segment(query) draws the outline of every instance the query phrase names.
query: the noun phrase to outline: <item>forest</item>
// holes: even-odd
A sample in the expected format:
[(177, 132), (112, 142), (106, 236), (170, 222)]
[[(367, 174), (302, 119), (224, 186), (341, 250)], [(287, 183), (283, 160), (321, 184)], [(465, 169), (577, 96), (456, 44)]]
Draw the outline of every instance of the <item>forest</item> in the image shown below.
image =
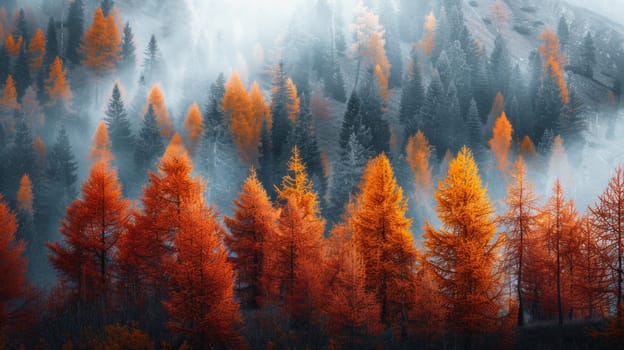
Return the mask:
[(225, 0), (0, 0), (0, 349), (594, 349), (620, 349), (624, 343), (624, 190), (624, 19), (559, 0)]

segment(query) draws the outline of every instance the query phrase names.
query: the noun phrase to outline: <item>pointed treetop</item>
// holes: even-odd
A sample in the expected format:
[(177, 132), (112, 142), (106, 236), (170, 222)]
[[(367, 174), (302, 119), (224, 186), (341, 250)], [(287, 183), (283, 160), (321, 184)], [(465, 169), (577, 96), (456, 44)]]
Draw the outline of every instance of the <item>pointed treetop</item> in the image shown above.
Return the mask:
[(108, 130), (104, 121), (100, 121), (97, 128), (93, 139), (92, 146), (89, 152), (89, 157), (97, 163), (102, 162), (107, 162), (113, 159), (113, 156), (110, 150), (111, 145), (108, 134)]
[(21, 210), (26, 211), (32, 214), (33, 208), (33, 201), (32, 184), (30, 178), (28, 174), (24, 174), (21, 178), (20, 182), (20, 186), (17, 195), (18, 209)]
[(167, 166), (167, 164), (179, 163), (187, 164), (189, 168), (192, 168), (192, 163), (190, 159), (181, 137), (178, 133), (175, 133), (165, 151), (161, 161), (161, 166)]

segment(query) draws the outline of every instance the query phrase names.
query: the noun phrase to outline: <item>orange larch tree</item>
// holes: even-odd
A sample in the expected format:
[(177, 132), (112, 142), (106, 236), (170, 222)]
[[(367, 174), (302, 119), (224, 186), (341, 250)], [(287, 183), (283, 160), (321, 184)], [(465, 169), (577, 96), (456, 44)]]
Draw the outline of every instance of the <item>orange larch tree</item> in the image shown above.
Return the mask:
[(624, 170), (621, 166), (616, 169), (605, 190), (599, 197), (596, 205), (590, 208), (595, 227), (599, 232), (600, 241), (605, 245), (601, 249), (604, 256), (608, 257), (608, 264), (610, 273), (612, 276), (614, 289), (613, 289), (618, 313), (618, 317), (623, 316), (619, 314), (621, 308), (623, 295), (624, 277), (623, 262), (624, 264)]
[(263, 273), (263, 283), (268, 292), (268, 300), (282, 306), (286, 314), (298, 327), (309, 326), (319, 319), (323, 292), (321, 279), (323, 275), (324, 265), (322, 260), (323, 238), (325, 223), (320, 214), (320, 208), (317, 195), (312, 188), (312, 182), (308, 176), (302, 159), (296, 146), (292, 152), (292, 156), (288, 164), (288, 173), (284, 176), (281, 188), (276, 188), (281, 211), (278, 219), (277, 233), (272, 240), (266, 242), (266, 246), (271, 247), (270, 254), (266, 254)]
[(28, 51), (30, 58), (30, 64), (32, 69), (36, 72), (41, 68), (46, 51), (45, 47), (46, 45), (46, 40), (45, 35), (41, 29), (42, 28), (37, 28), (34, 35), (31, 40)]
[(431, 154), (431, 148), (425, 136), (420, 130), (414, 135), (410, 136), (406, 145), (406, 160), (414, 177), (415, 185), (418, 190), (427, 193), (431, 188), (431, 169), (429, 165)]
[(16, 40), (13, 35), (9, 34), (8, 36), (7, 34), (6, 40), (4, 44), (8, 51), (11, 56), (15, 56), (19, 54), (23, 41), (23, 36), (19, 36)]
[(25, 243), (21, 240), (17, 240), (15, 236), (17, 229), (17, 222), (15, 214), (10, 209), (0, 194), (0, 268), (4, 271), (0, 275), (0, 328), (7, 324), (9, 314), (13, 309), (11, 303), (24, 297), (27, 289), (25, 274), (27, 270), (27, 259), (23, 255), (25, 248)]
[(518, 313), (517, 324), (522, 327), (525, 323), (524, 319), (523, 276), (524, 268), (526, 264), (526, 255), (530, 245), (529, 241), (533, 236), (539, 213), (538, 201), (534, 191), (534, 187), (529, 181), (523, 157), (519, 156), (513, 166), (505, 200), (506, 210), (498, 220), (505, 226), (505, 255), (506, 259), (505, 264), (509, 274), (513, 276), (516, 286), (516, 297), (518, 301)]
[(289, 120), (294, 122), (297, 118), (300, 111), (300, 97), (299, 99), (296, 86), (290, 77), (286, 80), (286, 85), (287, 102), (286, 107), (288, 118)]
[(498, 269), (498, 251), (503, 239), (495, 238), (496, 228), (493, 218), (494, 210), (479, 176), (478, 169), (471, 151), (464, 146), (455, 158), (450, 162), (446, 178), (439, 182), (439, 188), (434, 192), (437, 203), (436, 210), (443, 226), (436, 230), (426, 223), (424, 232), (427, 262), (431, 267), (445, 308), (447, 327), (469, 344), (479, 339), (473, 339), (480, 334), (491, 334), (497, 330), (502, 313), (501, 288), (501, 277)]
[(493, 128), (493, 137), (487, 142), (496, 159), (499, 171), (503, 176), (507, 173), (509, 165), (509, 153), (511, 145), (513, 129), (504, 112), (503, 112), (496, 121)]
[(338, 271), (333, 279), (326, 305), (327, 323), (327, 331), (338, 344), (346, 348), (354, 348), (363, 347), (367, 344), (371, 344), (374, 339), (381, 331), (380, 315), (381, 311), (374, 292), (366, 289), (366, 277), (364, 260), (357, 250), (355, 243), (351, 241), (346, 241), (340, 250)]
[[(257, 82), (254, 82), (250, 88), (249, 95), (251, 105), (253, 128), (253, 140), (252, 144), (259, 145), (260, 141), (263, 123), (266, 121), (267, 129), (270, 130), (272, 126), (272, 118), (269, 105), (265, 101), (264, 96)], [(257, 152), (258, 146), (255, 153), (254, 160), (257, 156)]]
[(571, 277), (574, 261), (570, 261), (569, 255), (575, 253), (575, 240), (578, 234), (578, 216), (572, 200), (565, 200), (561, 184), (558, 179), (554, 184), (551, 197), (542, 210), (542, 214), (538, 229), (542, 232), (540, 239), (546, 244), (547, 250), (547, 266), (551, 279), (554, 279), (555, 287), (555, 300), (557, 318), (559, 325), (563, 324), (565, 310), (572, 306), (571, 285), (573, 278)]
[(16, 110), (19, 110), (21, 107), (17, 100), (17, 95), (14, 78), (9, 74), (5, 83), (1, 98), (0, 99), (0, 108), (6, 113), (11, 113)]
[(100, 6), (95, 11), (91, 27), (85, 31), (82, 43), (82, 49), (85, 54), (83, 64), (92, 70), (99, 77), (114, 70), (120, 58), (121, 48), (121, 40), (116, 22), (112, 15), (105, 17)]
[(45, 81), (45, 86), (47, 94), (50, 99), (49, 104), (52, 105), (62, 106), (67, 108), (71, 105), (72, 95), (68, 81), (66, 79), (66, 73), (63, 67), (61, 59), (57, 55), (50, 67), (50, 72), (48, 77)]
[(437, 21), (432, 11), (429, 14), (425, 16), (424, 27), (424, 32), (423, 36), (421, 40), (417, 45), (422, 48), (426, 55), (431, 55), (435, 46), (435, 38), (437, 27)]
[(169, 296), (163, 304), (169, 316), (168, 327), (172, 333), (190, 341), (193, 348), (202, 348), (213, 347), (233, 349), (246, 349), (246, 344), (240, 332), (241, 320), (239, 309), (239, 303), (234, 297), (235, 274), (232, 266), (228, 261), (228, 255), (221, 241), (225, 233), (218, 220), (216, 209), (207, 207), (201, 194), (196, 194), (192, 200), (184, 203), (184, 208), (180, 208), (178, 216), (180, 220), (173, 241), (173, 259), (165, 266), (169, 276)]
[(275, 241), (277, 225), (276, 225), (279, 212), (273, 208), (272, 204), (265, 190), (257, 177), (256, 172), (252, 167), (250, 174), (243, 184), (238, 196), (234, 201), (234, 212), (232, 217), (225, 216), (224, 221), (230, 232), (225, 238), (225, 243), (233, 254), (232, 260), (238, 277), (237, 288), (240, 300), (245, 306), (254, 308), (261, 304), (265, 289), (262, 284), (264, 280), (263, 274), (264, 257), (273, 247), (266, 246), (266, 242)]
[(566, 59), (561, 52), (560, 44), (557, 35), (550, 28), (546, 28), (546, 30), (541, 34), (540, 39), (543, 43), (539, 48), (539, 52), (541, 53), (544, 64), (544, 72), (550, 72), (557, 80), (557, 82), (561, 91), (561, 99), (564, 104), (569, 104), (569, 93), (567, 85), (563, 75), (563, 70), (566, 64)]
[[(385, 52), (384, 28), (379, 22), (379, 17), (372, 12), (369, 8), (360, 5), (356, 9), (356, 14), (355, 23), (351, 26), (355, 36), (355, 41), (353, 46), (358, 62), (357, 74), (359, 75), (360, 67), (363, 60), (366, 65), (373, 67), (379, 65), (380, 69), (378, 77), (381, 75), (386, 82), (389, 80), (391, 67)], [(356, 76), (356, 87), (358, 78)]]
[(534, 160), (536, 158), (537, 154), (536, 148), (533, 142), (530, 137), (527, 135), (521, 140), (519, 147), (519, 155), (521, 155), (525, 160), (530, 161)]
[(365, 169), (360, 186), (360, 193), (357, 195), (351, 221), (353, 228), (353, 239), (365, 263), (367, 290), (374, 293), (381, 308), (380, 318), (382, 323), (393, 330), (394, 334), (403, 338), (407, 335), (409, 300), (414, 291), (414, 279), (418, 253), (415, 248), (410, 228), (412, 221), (405, 217), (407, 202), (403, 197), (402, 189), (397, 185), (388, 157), (383, 154), (369, 161)]
[(129, 202), (123, 198), (120, 184), (117, 178), (117, 171), (109, 167), (108, 161), (102, 160), (97, 162), (92, 166), (89, 176), (82, 186), (82, 196), (74, 201), (67, 209), (66, 217), (62, 220), (60, 231), (64, 238), (62, 243), (58, 242), (47, 245), (51, 252), (50, 260), (53, 265), (70, 284), (75, 300), (82, 303), (95, 303), (99, 306), (110, 305), (113, 288), (113, 281), (116, 271), (116, 264), (115, 257), (118, 239), (125, 231), (129, 218)]
[(234, 71), (228, 80), (225, 86), (225, 93), (222, 102), (222, 108), (226, 117), (230, 124), (230, 130), (236, 143), (239, 155), (245, 162), (250, 163), (254, 160), (257, 155), (258, 143), (253, 143), (260, 139), (255, 137), (256, 127), (252, 114), (251, 101), (238, 73)]
[(198, 105), (194, 102), (189, 108), (184, 123), (185, 133), (185, 137), (188, 143), (189, 153), (194, 154), (201, 139), (203, 132), (202, 119), (201, 112)]
[(170, 119), (169, 113), (166, 106), (164, 96), (161, 90), (158, 85), (154, 85), (151, 90), (146, 102), (145, 106), (144, 111), (147, 112), (150, 105), (152, 106), (159, 127), (163, 136), (167, 138), (171, 137), (174, 132), (172, 123)]
[(25, 211), (32, 215), (33, 211), (33, 200), (32, 183), (28, 174), (24, 174), (20, 180), (20, 186), (17, 193), (17, 209)]
[(94, 162), (98, 162), (102, 161), (105, 162), (109, 161), (113, 159), (113, 155), (111, 151), (111, 143), (109, 139), (108, 132), (106, 125), (104, 121), (100, 121), (96, 130), (93, 140), (91, 149), (89, 151), (89, 156)]

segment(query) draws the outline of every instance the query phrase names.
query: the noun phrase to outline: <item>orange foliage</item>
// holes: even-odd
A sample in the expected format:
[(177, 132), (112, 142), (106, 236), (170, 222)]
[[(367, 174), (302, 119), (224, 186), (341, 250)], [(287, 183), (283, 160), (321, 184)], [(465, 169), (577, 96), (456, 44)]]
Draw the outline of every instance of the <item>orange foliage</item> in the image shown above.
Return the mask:
[(17, 94), (14, 80), (12, 76), (8, 75), (3, 91), (2, 96), (0, 99), (0, 106), (4, 112), (11, 112), (15, 110), (19, 110), (21, 107), (17, 100)]
[(110, 150), (111, 144), (109, 139), (108, 132), (106, 125), (104, 121), (100, 121), (97, 128), (93, 139), (92, 146), (89, 152), (89, 157), (95, 161), (93, 162), (107, 162), (113, 159), (113, 155)]
[(259, 142), (263, 121), (266, 120), (268, 129), (271, 129), (272, 125), (272, 116), (270, 112), (270, 107), (265, 101), (264, 96), (257, 82), (254, 82), (251, 87), (249, 93), (249, 97), (251, 102), (251, 106), (253, 118), (252, 119), (254, 123), (256, 136)]
[(123, 198), (116, 171), (110, 168), (107, 162), (97, 162), (92, 166), (89, 176), (82, 186), (82, 196), (74, 201), (67, 209), (66, 215), (61, 224), (60, 232), (64, 237), (63, 243), (56, 242), (47, 246), (51, 251), (50, 261), (71, 285), (75, 298), (81, 301), (100, 302), (108, 306), (113, 286), (112, 282), (115, 269), (113, 255), (117, 250), (117, 243), (120, 236), (124, 234), (129, 218), (129, 202)]
[(90, 68), (99, 76), (114, 70), (117, 62), (120, 58), (121, 46), (120, 47), (121, 39), (114, 17), (110, 14), (106, 17), (104, 17), (102, 10), (99, 6), (95, 11), (91, 27), (86, 30), (83, 41), (82, 48), (85, 54), (84, 65)]
[(11, 211), (6, 203), (0, 194), (0, 268), (4, 271), (0, 275), (0, 324), (5, 325), (9, 318), (10, 311), (9, 304), (12, 300), (16, 300), (24, 297), (26, 292), (26, 283), (25, 274), (27, 270), (27, 259), (23, 255), (25, 248), (25, 244), (23, 240), (17, 240), (15, 236), (17, 229), (17, 224), (15, 214)]
[(424, 26), (424, 33), (422, 38), (418, 45), (418, 46), (422, 47), (426, 55), (430, 55), (435, 47), (436, 43), (435, 42), (435, 37), (437, 26), (437, 21), (432, 11), (425, 17)]
[(538, 201), (534, 192), (534, 186), (529, 182), (523, 158), (519, 156), (513, 167), (505, 201), (506, 207), (506, 211), (499, 219), (502, 224), (506, 227), (505, 236), (505, 255), (506, 259), (505, 264), (509, 274), (514, 277), (516, 285), (516, 297), (518, 300), (518, 324), (523, 326), (524, 320), (523, 285), (525, 268), (527, 257), (527, 253), (531, 243), (529, 240), (534, 238), (533, 234), (539, 214)]
[(362, 255), (358, 253), (356, 246), (351, 240), (341, 246), (339, 261), (339, 268), (334, 278), (331, 290), (326, 305), (328, 319), (327, 326), (328, 331), (338, 343), (346, 348), (356, 348), (365, 347), (367, 343), (381, 331), (380, 317), (381, 309), (374, 293), (366, 289), (366, 280), (365, 263)]
[(407, 326), (406, 316), (409, 309), (408, 301), (414, 293), (414, 271), (418, 253), (415, 248), (410, 230), (412, 220), (405, 217), (407, 202), (403, 197), (403, 191), (397, 184), (388, 158), (383, 154), (369, 161), (365, 169), (360, 186), (360, 191), (355, 200), (355, 205), (350, 222), (353, 228), (353, 239), (359, 252), (365, 263), (365, 282), (367, 290), (373, 291), (382, 310), (380, 316), (382, 323), (392, 328), (396, 334), (405, 334)]
[(24, 174), (20, 180), (20, 186), (17, 193), (17, 209), (28, 212), (32, 215), (33, 207), (33, 202), (32, 183), (28, 174)]
[(494, 154), (497, 162), (499, 171), (503, 174), (506, 174), (509, 164), (509, 158), (508, 160), (512, 139), (512, 135), (513, 129), (507, 118), (504, 111), (496, 121), (493, 130), (493, 137), (487, 142), (491, 150)]
[(428, 192), (431, 186), (431, 170), (429, 165), (429, 161), (431, 156), (431, 149), (428, 141), (422, 131), (418, 130), (417, 133), (409, 138), (406, 147), (406, 159), (409, 165), (415, 180), (415, 185), (418, 190)]
[(47, 165), (47, 148), (44, 143), (41, 137), (36, 137), (34, 142), (33, 147), (35, 151), (35, 163), (39, 169), (46, 169)]
[(184, 124), (186, 135), (185, 135), (189, 145), (189, 152), (193, 155), (201, 139), (203, 133), (202, 118), (200, 110), (197, 104), (193, 103), (189, 108), (187, 114)]
[(534, 144), (528, 135), (522, 139), (522, 140), (520, 144), (519, 151), (520, 155), (525, 159), (530, 160), (534, 159), (537, 155), (536, 149)]
[(250, 97), (245, 89), (238, 73), (234, 71), (225, 85), (225, 92), (222, 103), (222, 107), (227, 119), (230, 120), (230, 130), (235, 140), (240, 157), (249, 164), (257, 158), (257, 153), (259, 138), (259, 128), (257, 128), (252, 110)]
[(292, 156), (288, 164), (288, 173), (283, 179), (281, 188), (276, 188), (281, 211), (278, 221), (277, 233), (271, 241), (267, 242), (267, 246), (271, 247), (270, 253), (265, 256), (265, 263), (263, 275), (265, 279), (263, 283), (268, 292), (268, 300), (282, 306), (287, 315), (294, 320), (311, 322), (315, 319), (313, 313), (321, 308), (323, 291), (321, 278), (325, 267), (320, 263), (322, 256), (323, 235), (325, 222), (320, 215), (320, 208), (317, 195), (312, 188), (312, 183), (308, 176), (304, 165), (296, 146), (292, 152)]
[(323, 169), (323, 173), (326, 178), (329, 178), (331, 174), (332, 170), (331, 165), (328, 158), (327, 154), (325, 151), (321, 151), (320, 156), (321, 154), (321, 160)]
[(379, 65), (386, 80), (388, 80), (390, 75), (390, 64), (386, 55), (385, 49), (384, 30), (379, 22), (379, 18), (369, 8), (362, 6), (358, 6), (356, 10), (356, 21), (352, 28), (355, 33), (356, 40), (353, 46), (359, 58), (364, 59), (364, 63), (374, 66)]
[(505, 108), (505, 99), (501, 92), (498, 92), (495, 97), (495, 99), (492, 105), (489, 115), (495, 117), (499, 116), (504, 112)]
[(164, 96), (158, 85), (154, 85), (151, 90), (144, 109), (146, 113), (149, 105), (152, 105), (157, 122), (163, 136), (168, 138), (172, 136), (174, 132), (173, 127), (165, 102)]
[(383, 101), (388, 102), (390, 95), (389, 89), (388, 86), (388, 77), (387, 73), (384, 72), (379, 65), (378, 63), (375, 67), (375, 72), (379, 85), (379, 94)]
[(11, 56), (15, 56), (19, 54), (23, 41), (23, 40), (22, 36), (19, 36), (16, 41), (13, 36), (14, 35), (8, 34), (5, 43), (5, 45), (8, 51)]
[(500, 27), (501, 26), (505, 24), (509, 21), (510, 17), (510, 15), (506, 8), (506, 7), (500, 0), (496, 0), (492, 5), (490, 8), (491, 13), (494, 19)]
[(286, 107), (288, 113), (288, 117), (290, 121), (295, 121), (300, 111), (300, 98), (298, 97), (297, 88), (290, 77), (286, 82), (286, 90), (288, 97), (288, 103)]
[(437, 203), (436, 210), (443, 226), (437, 230), (425, 224), (424, 243), (427, 249), (426, 255), (433, 272), (435, 281), (439, 288), (446, 314), (446, 322), (450, 330), (468, 336), (475, 333), (489, 333), (497, 330), (502, 307), (500, 297), (500, 277), (497, 269), (497, 251), (501, 243), (501, 238), (495, 240), (496, 228), (492, 217), (494, 209), (488, 198), (487, 191), (482, 185), (477, 166), (471, 152), (465, 146), (450, 163), (446, 178), (439, 182), (439, 189), (434, 192)]
[(544, 72), (550, 72), (556, 78), (560, 89), (562, 102), (565, 104), (569, 104), (569, 92), (563, 76), (563, 69), (566, 63), (566, 59), (561, 52), (559, 40), (556, 34), (549, 28), (548, 28), (541, 34), (540, 39), (544, 43), (539, 47), (539, 51), (542, 55), (544, 66)]
[(266, 242), (275, 241), (277, 227), (276, 222), (280, 212), (274, 209), (266, 192), (256, 175), (256, 170), (252, 167), (249, 177), (245, 181), (238, 196), (234, 201), (235, 209), (232, 217), (225, 216), (224, 221), (231, 233), (225, 237), (225, 243), (234, 254), (232, 259), (238, 278), (238, 294), (243, 304), (252, 307), (261, 304), (264, 291), (262, 271), (264, 262), (264, 257), (272, 247), (266, 246)]
[(46, 51), (45, 47), (46, 43), (45, 35), (41, 29), (42, 28), (37, 28), (34, 35), (31, 39), (28, 52), (30, 56), (30, 60), (31, 68), (37, 71), (41, 68)]
[(57, 56), (51, 65), (49, 75), (45, 82), (46, 86), (46, 91), (50, 99), (50, 105), (61, 103), (67, 108), (71, 105), (72, 93), (68, 82), (66, 79), (66, 73), (63, 67), (61, 59)]

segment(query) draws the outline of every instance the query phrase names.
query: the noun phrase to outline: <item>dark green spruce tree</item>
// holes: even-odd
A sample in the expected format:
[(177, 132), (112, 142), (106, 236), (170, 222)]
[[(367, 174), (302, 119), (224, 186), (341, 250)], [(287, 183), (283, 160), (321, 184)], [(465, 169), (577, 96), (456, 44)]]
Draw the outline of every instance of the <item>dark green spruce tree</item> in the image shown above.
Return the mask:
[(410, 63), (403, 86), (400, 105), (399, 118), (400, 121), (404, 127), (414, 123), (419, 113), (424, 101), (425, 93), (422, 83), (422, 78), (418, 58), (417, 50), (412, 50)]
[[(137, 173), (137, 178), (144, 179), (147, 177), (147, 172), (150, 168), (153, 170), (159, 157), (163, 154), (165, 147), (162, 140), (161, 131), (158, 126), (154, 112), (153, 106), (150, 103), (148, 110), (143, 119), (141, 127), (136, 143), (134, 153), (134, 160)], [(140, 181), (141, 185), (143, 181)]]
[(20, 103), (25, 93), (26, 89), (31, 85), (32, 81), (30, 73), (29, 59), (23, 44), (22, 46), (19, 55), (16, 61), (13, 70), (13, 76), (15, 80), (15, 86), (17, 94), (17, 98)]
[(382, 100), (379, 93), (379, 86), (377, 77), (372, 68), (369, 68), (362, 83), (359, 94), (361, 99), (360, 108), (360, 116), (362, 125), (370, 131), (371, 138), (371, 149), (377, 154), (384, 152), (388, 153), (390, 146), (390, 140), (391, 134), (388, 122), (383, 118), (384, 114), (384, 108)]
[(70, 3), (68, 14), (66, 22), (67, 34), (68, 35), (65, 50), (65, 57), (70, 63), (77, 66), (81, 63), (82, 57), (81, 45), (85, 24), (85, 17), (83, 0), (76, 0)]
[(123, 102), (118, 84), (115, 84), (107, 107), (105, 120), (109, 133), (110, 140), (112, 145), (111, 149), (115, 157), (115, 161), (119, 170), (119, 176), (123, 186), (123, 190), (127, 196), (130, 192), (130, 188), (133, 182), (133, 178), (132, 165), (135, 140), (131, 129), (131, 125)]

